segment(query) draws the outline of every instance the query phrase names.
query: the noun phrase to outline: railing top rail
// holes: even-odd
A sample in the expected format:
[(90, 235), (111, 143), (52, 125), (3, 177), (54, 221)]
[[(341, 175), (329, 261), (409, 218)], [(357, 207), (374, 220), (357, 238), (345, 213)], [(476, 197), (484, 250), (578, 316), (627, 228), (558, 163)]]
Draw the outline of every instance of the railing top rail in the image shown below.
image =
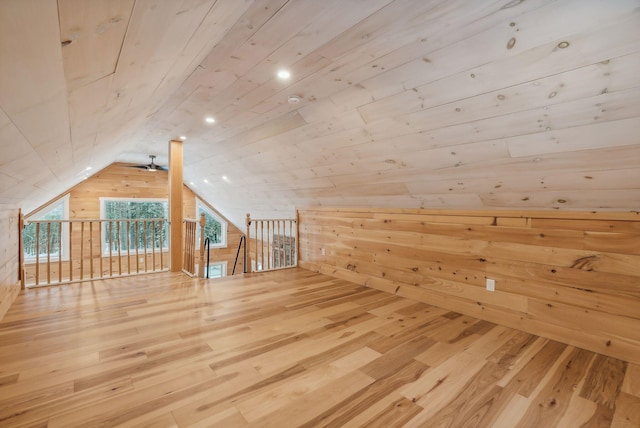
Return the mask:
[(291, 221), (296, 222), (298, 221), (294, 218), (275, 218), (257, 219), (252, 218), (250, 219), (253, 223), (253, 221)]
[(25, 219), (24, 221), (25, 225), (31, 223), (60, 223), (83, 222), (123, 222), (127, 221), (131, 222), (148, 221), (168, 221), (168, 218), (141, 218), (137, 219), (68, 219), (58, 220), (54, 219), (46, 220), (38, 219), (40, 220), (31, 220)]

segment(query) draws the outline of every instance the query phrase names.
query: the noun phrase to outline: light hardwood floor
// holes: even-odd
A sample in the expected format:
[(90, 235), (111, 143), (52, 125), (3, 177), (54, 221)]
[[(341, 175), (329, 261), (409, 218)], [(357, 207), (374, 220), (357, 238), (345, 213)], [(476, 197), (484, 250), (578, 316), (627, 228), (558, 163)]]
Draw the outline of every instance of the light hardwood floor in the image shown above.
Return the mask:
[(219, 427), (371, 426), (388, 427), (482, 426), (513, 427), (640, 426), (640, 367), (539, 337), (301, 269), (206, 281), (168, 273), (23, 291), (0, 323), (0, 426), (88, 427), (92, 426)]

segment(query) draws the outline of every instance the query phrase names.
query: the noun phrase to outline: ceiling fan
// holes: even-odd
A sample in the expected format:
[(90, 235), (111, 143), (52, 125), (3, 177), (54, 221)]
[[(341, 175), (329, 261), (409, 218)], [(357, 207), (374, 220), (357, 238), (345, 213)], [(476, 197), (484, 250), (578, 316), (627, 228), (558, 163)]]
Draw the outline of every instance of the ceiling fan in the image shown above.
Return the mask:
[(149, 164), (139, 165), (133, 165), (129, 167), (144, 169), (148, 171), (156, 171), (160, 170), (162, 171), (166, 171), (169, 169), (166, 167), (155, 164), (154, 159), (157, 157), (154, 155), (149, 155), (151, 161)]

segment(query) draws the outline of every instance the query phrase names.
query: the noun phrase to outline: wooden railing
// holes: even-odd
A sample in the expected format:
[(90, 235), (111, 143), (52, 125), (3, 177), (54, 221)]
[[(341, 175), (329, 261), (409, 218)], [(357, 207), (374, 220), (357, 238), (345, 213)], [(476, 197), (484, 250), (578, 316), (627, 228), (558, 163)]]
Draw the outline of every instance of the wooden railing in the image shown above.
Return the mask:
[(252, 219), (248, 213), (246, 219), (247, 255), (248, 253), (247, 272), (258, 271), (266, 271), (297, 267), (297, 250), (298, 234), (297, 219)]
[(167, 244), (167, 220), (160, 218), (151, 219), (77, 220), (30, 220), (21, 218), (19, 223), (23, 225), (22, 242), (21, 278), (23, 287), (58, 284), (121, 276), (163, 271), (168, 269)]
[[(204, 259), (205, 234), (204, 231), (206, 222), (204, 213), (202, 213), (199, 220), (191, 219), (185, 219), (184, 247), (183, 272), (190, 276), (195, 276), (204, 277), (205, 264)], [(197, 230), (200, 226), (200, 243), (197, 242)], [(196, 273), (196, 259), (200, 259), (198, 265)]]

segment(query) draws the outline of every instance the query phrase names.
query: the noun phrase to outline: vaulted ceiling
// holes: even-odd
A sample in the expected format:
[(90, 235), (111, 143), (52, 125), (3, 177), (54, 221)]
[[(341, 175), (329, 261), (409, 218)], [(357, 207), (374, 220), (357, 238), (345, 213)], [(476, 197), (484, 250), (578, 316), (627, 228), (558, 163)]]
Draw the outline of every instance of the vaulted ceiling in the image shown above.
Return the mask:
[[(158, 155), (157, 162), (166, 164), (168, 140), (184, 136), (185, 182), (235, 222), (241, 223), (245, 212), (264, 215), (289, 215), (295, 206), (341, 206), (512, 209), (633, 210), (640, 209), (640, 0), (181, 0), (1, 0), (0, 5), (0, 203), (19, 204), (27, 212), (114, 161), (147, 163), (149, 154)], [(288, 81), (275, 76), (281, 68), (291, 71)]]

